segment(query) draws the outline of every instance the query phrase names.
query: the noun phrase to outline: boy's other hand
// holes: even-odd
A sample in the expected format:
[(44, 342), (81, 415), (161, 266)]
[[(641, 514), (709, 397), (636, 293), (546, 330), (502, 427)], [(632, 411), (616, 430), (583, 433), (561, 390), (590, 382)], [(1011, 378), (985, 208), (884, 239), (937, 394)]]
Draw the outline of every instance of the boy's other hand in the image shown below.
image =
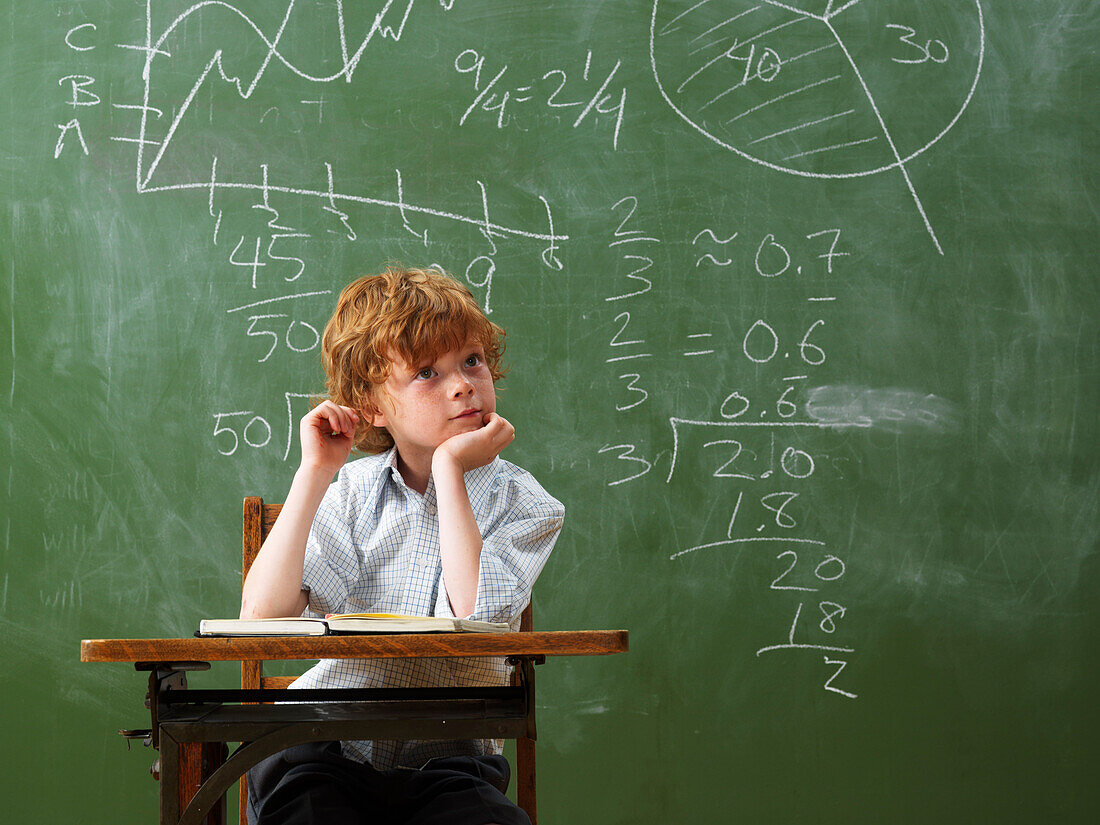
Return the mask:
[(506, 447), (515, 439), (515, 429), (508, 421), (494, 412), (486, 415), (483, 420), (483, 426), (477, 430), (459, 434), (447, 439), (437, 447), (433, 456), (433, 468), (437, 460), (451, 459), (464, 473), (489, 463)]
[(335, 404), (327, 399), (301, 419), (300, 430), (303, 468), (315, 468), (336, 474), (346, 461), (354, 443), (354, 436), (360, 420), (359, 414), (352, 408)]

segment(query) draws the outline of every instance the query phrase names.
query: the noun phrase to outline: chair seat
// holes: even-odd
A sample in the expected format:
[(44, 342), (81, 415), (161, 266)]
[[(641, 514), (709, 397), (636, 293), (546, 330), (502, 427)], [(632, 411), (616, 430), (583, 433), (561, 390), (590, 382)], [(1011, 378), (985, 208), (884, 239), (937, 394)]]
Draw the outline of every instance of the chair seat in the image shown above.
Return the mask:
[(286, 689), (295, 681), (297, 677), (278, 676), (262, 676), (260, 682), (260, 687), (264, 689)]

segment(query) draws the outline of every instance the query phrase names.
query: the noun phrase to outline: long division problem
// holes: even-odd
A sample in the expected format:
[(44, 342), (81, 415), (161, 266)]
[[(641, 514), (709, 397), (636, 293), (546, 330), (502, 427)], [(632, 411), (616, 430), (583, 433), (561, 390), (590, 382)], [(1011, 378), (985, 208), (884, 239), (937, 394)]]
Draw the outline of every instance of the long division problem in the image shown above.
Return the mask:
[[(801, 436), (828, 425), (810, 419), (805, 410), (805, 387), (828, 360), (827, 311), (838, 296), (816, 291), (801, 296), (805, 306), (804, 320), (792, 327), (759, 317), (746, 324), (727, 352), (727, 364), (757, 367), (760, 378), (770, 375), (775, 391), (740, 386), (725, 395), (714, 418), (695, 420), (672, 417), (673, 455), (667, 479), (671, 482), (681, 463), (684, 445), (699, 443), (704, 463), (732, 501), (723, 537), (675, 552), (672, 559), (697, 551), (736, 545), (760, 546), (775, 556), (768, 591), (791, 608), (794, 615), (782, 642), (759, 646), (756, 657), (792, 650), (822, 656), (826, 676), (822, 688), (850, 700), (857, 697), (841, 676), (857, 649), (846, 640), (852, 623), (844, 621), (849, 608), (842, 603), (848, 554), (830, 537), (804, 532), (805, 516), (815, 498), (813, 492), (827, 458)], [(839, 228), (826, 228), (789, 239), (780, 232), (744, 239), (707, 227), (693, 237), (691, 246), (699, 252), (695, 267), (727, 267), (739, 260), (740, 270), (763, 282), (765, 290), (785, 281), (789, 301), (797, 293), (802, 275), (814, 274), (807, 284), (830, 284), (849, 253), (844, 247)], [(698, 473), (699, 459), (691, 467)]]

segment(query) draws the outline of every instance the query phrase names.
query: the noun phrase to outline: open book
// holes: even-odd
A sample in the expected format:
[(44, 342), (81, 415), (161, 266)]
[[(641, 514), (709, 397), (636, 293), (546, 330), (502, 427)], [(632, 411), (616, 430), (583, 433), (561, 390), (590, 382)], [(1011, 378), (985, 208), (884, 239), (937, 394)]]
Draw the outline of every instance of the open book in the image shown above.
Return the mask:
[(205, 619), (200, 621), (198, 636), (291, 636), (359, 633), (487, 632), (509, 632), (509, 624), (453, 618), (376, 613), (353, 613), (349, 614), (330, 614), (323, 619), (302, 617), (254, 619)]

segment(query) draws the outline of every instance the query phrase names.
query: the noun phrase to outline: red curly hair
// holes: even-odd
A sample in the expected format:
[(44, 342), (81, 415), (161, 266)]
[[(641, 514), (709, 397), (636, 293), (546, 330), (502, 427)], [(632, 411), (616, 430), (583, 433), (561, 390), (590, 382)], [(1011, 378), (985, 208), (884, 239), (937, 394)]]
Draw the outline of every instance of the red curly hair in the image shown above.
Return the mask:
[[(503, 377), (504, 329), (488, 320), (467, 287), (439, 271), (390, 266), (381, 274), (359, 278), (342, 290), (334, 314), (325, 328), (322, 340), (322, 362), (327, 378), (328, 397), (335, 403), (369, 413), (377, 409), (374, 392), (389, 378), (394, 356), (411, 365), (433, 360), (441, 354), (461, 348), (471, 341), (481, 346), (494, 382)], [(394, 444), (389, 432), (364, 421), (355, 435), (355, 447), (365, 453), (382, 453)]]

